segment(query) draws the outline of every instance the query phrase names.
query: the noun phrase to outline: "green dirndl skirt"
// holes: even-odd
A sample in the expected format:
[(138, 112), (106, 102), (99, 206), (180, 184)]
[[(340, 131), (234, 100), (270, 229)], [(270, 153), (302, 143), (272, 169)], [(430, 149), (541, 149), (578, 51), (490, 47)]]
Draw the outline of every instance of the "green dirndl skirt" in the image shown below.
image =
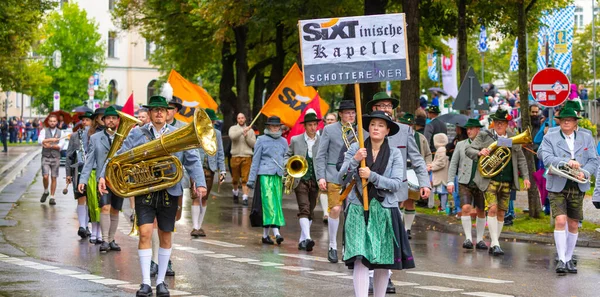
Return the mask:
[(86, 189), (87, 195), (87, 202), (90, 222), (100, 222), (100, 215), (99, 200), (97, 188), (96, 174), (96, 170), (92, 170), (89, 177), (88, 184)]
[(262, 205), (263, 223), (263, 227), (278, 227), (285, 226), (285, 222), (282, 207), (282, 194), (283, 188), (282, 181), (282, 177), (275, 175), (259, 175), (260, 190), (260, 194)]
[(397, 270), (414, 268), (415, 266), (407, 235), (404, 229), (400, 213), (398, 208), (384, 208), (379, 201), (375, 199), (371, 199), (368, 214), (368, 223), (365, 222), (365, 213), (362, 205), (354, 204), (350, 204), (347, 209), (344, 231), (344, 259), (346, 266), (352, 269), (356, 260), (359, 260), (370, 269), (393, 269)]

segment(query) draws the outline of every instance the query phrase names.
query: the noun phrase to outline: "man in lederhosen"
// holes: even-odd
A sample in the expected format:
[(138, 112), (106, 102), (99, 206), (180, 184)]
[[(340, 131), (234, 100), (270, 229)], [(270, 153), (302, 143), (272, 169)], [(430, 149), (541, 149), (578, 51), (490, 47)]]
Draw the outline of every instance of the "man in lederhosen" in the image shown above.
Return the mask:
[[(55, 205), (55, 194), (57, 183), (57, 178), (59, 173), (60, 161), (60, 152), (64, 144), (64, 140), (62, 136), (61, 130), (57, 127), (58, 119), (56, 115), (52, 114), (48, 116), (48, 126), (41, 131), (37, 142), (42, 145), (42, 170), (44, 190), (43, 194), (40, 200), (41, 203), (44, 203), (50, 194), (50, 198), (49, 205)], [(47, 190), (50, 183), (50, 192)]]

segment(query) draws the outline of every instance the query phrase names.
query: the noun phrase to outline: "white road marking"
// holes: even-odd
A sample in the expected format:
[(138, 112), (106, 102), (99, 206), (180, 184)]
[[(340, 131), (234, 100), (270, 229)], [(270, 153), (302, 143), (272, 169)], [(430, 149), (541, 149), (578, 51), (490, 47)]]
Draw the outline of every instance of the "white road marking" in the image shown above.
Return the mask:
[(426, 290), (430, 290), (444, 292), (452, 292), (463, 291), (463, 289), (459, 289), (446, 287), (438, 286), (418, 286), (414, 288), (417, 288)]
[(235, 244), (221, 241), (206, 239), (193, 239), (192, 241), (210, 244), (219, 246), (226, 247), (235, 248), (244, 247), (244, 245)]
[(313, 271), (308, 273), (318, 275), (325, 276), (347, 276), (347, 274), (343, 273), (336, 272), (332, 271)]
[(277, 266), (274, 268), (280, 269), (292, 271), (309, 271), (313, 270), (312, 268), (296, 266)]
[(338, 278), (347, 279), (353, 280), (353, 276), (350, 276), (346, 275), (344, 276), (338, 276)]
[(175, 249), (184, 251), (197, 250), (197, 249), (192, 247), (178, 246), (180, 247), (175, 247)]
[(13, 264), (15, 264), (21, 266), (32, 266), (39, 265), (38, 263), (30, 261), (20, 261)]
[(7, 262), (7, 263), (11, 263), (24, 262), (24, 260), (18, 258), (14, 258), (11, 257), (7, 258), (0, 258), (0, 261)]
[(107, 279), (109, 278), (105, 279), (89, 280), (89, 281), (105, 285), (118, 285), (129, 284), (129, 282), (113, 279)]
[(195, 254), (203, 255), (208, 254), (214, 254), (214, 252), (210, 251), (200, 250), (196, 250), (197, 249), (193, 250), (186, 250), (186, 252), (187, 252)]
[(263, 266), (267, 267), (272, 266), (282, 266), (285, 264), (270, 262), (249, 262), (249, 264)]
[(0, 254), (0, 258), (8, 258), (9, 256), (2, 254)]
[(57, 269), (55, 270), (48, 270), (49, 272), (61, 275), (69, 275), (80, 274), (80, 272), (72, 270), (66, 269)]
[(37, 266), (28, 266), (28, 267), (40, 270), (47, 270), (58, 269), (58, 267), (51, 266), (47, 265), (38, 264)]
[(487, 278), (473, 277), (469, 276), (449, 274), (443, 273), (434, 272), (420, 271), (408, 271), (405, 273), (436, 277), (454, 279), (461, 280), (465, 280), (486, 283), (500, 284), (509, 283), (513, 283), (513, 281), (502, 280)]
[(515, 297), (512, 295), (506, 295), (494, 293), (484, 292), (471, 292), (467, 293), (461, 293), (464, 295), (474, 296), (483, 297)]
[(396, 286), (419, 286), (419, 284), (417, 283), (406, 282), (398, 281), (394, 281), (392, 280), (393, 285)]
[(104, 279), (104, 277), (96, 275), (90, 274), (79, 274), (75, 275), (70, 275), (70, 277), (77, 278), (77, 279), (90, 280)]
[(296, 258), (305, 260), (309, 260), (321, 262), (330, 262), (325, 258), (321, 257), (313, 256), (298, 254), (291, 254), (282, 253), (278, 254), (278, 255), (286, 257)]
[(234, 258), (235, 256), (227, 254), (207, 254), (204, 256), (208, 257), (220, 259), (227, 258)]
[(259, 260), (247, 258), (227, 258), (227, 260), (228, 260), (241, 263), (257, 262), (261, 261)]

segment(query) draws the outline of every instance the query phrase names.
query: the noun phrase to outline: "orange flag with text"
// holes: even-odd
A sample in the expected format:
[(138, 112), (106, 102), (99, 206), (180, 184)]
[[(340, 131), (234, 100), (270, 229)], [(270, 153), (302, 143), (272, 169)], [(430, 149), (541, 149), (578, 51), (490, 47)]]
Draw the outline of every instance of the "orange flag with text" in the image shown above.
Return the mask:
[(311, 86), (305, 86), (302, 72), (296, 63), (294, 64), (276, 89), (262, 108), (260, 112), (266, 116), (276, 116), (280, 117), (283, 124), (289, 127), (293, 127), (305, 108), (312, 99), (318, 97), (320, 105), (320, 111), (325, 114), (329, 108), (329, 104), (319, 97), (317, 91)]
[(196, 108), (209, 108), (216, 111), (218, 109), (218, 105), (206, 90), (202, 88), (202, 87), (187, 80), (176, 71), (172, 69), (169, 75), (168, 80), (173, 89), (173, 95), (181, 99), (183, 107), (175, 116), (176, 119), (186, 122), (190, 122), (194, 114)]

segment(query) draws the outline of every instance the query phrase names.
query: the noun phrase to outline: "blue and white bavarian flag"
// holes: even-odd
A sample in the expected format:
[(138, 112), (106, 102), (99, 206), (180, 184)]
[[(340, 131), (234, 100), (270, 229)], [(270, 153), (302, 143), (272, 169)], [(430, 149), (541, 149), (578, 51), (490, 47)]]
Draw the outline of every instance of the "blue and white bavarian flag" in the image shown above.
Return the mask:
[(548, 42), (549, 55), (548, 56), (551, 61), (554, 51), (554, 38), (552, 38), (553, 20), (553, 16), (548, 11), (544, 11), (540, 19), (540, 25), (538, 33), (538, 48), (536, 64), (537, 64), (537, 70), (540, 71), (546, 68), (546, 42)]
[(435, 51), (431, 52), (427, 55), (428, 75), (431, 80), (437, 82), (439, 81), (439, 72), (437, 69), (437, 51), (433, 50)]
[(486, 52), (488, 50), (487, 39), (487, 35), (486, 31), (485, 26), (481, 25), (479, 38), (477, 47), (479, 52), (482, 53)]
[(519, 66), (518, 55), (518, 37), (515, 41), (514, 47), (513, 47), (512, 51), (512, 55), (511, 55), (509, 71), (517, 71)]
[(567, 8), (555, 10), (553, 14), (553, 34), (552, 38), (554, 39), (553, 48), (554, 49), (552, 58), (553, 62), (553, 66), (564, 73), (569, 77), (571, 73), (572, 55), (572, 51), (574, 28), (574, 16), (575, 6), (568, 6)]

